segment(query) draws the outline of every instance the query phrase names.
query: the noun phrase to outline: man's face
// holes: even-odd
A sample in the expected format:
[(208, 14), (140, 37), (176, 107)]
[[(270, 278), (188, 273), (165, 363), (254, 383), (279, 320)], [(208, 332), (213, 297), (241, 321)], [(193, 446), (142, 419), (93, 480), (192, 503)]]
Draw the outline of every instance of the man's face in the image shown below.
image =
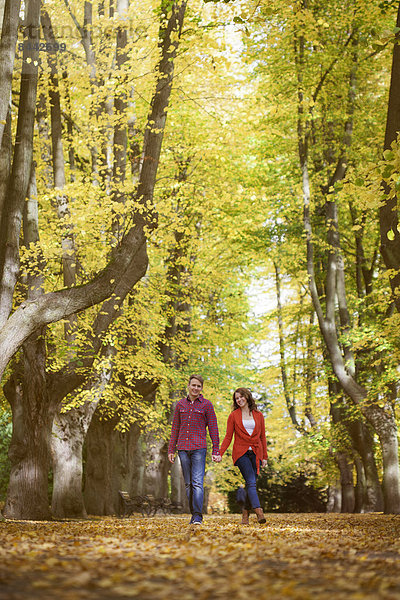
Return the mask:
[(202, 383), (198, 380), (196, 378), (192, 378), (188, 386), (189, 394), (190, 398), (193, 400), (198, 398), (202, 390)]

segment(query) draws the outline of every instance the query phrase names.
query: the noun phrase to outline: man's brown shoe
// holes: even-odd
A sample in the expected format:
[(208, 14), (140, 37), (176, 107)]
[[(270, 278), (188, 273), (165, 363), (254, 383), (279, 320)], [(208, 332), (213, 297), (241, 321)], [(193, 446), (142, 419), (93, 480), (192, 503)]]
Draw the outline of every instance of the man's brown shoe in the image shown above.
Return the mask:
[(242, 519), (241, 524), (248, 525), (249, 523), (249, 511), (246, 509), (242, 509)]

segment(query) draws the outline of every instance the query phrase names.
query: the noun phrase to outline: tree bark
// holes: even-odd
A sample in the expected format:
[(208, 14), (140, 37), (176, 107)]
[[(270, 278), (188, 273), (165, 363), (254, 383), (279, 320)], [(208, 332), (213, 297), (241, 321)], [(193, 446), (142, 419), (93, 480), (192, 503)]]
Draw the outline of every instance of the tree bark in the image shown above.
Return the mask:
[(144, 441), (146, 450), (145, 455), (146, 462), (144, 475), (143, 490), (145, 494), (150, 494), (157, 498), (164, 498), (168, 497), (168, 480), (169, 464), (167, 456), (168, 443), (162, 438), (152, 433), (145, 434)]
[(94, 381), (89, 381), (86, 388), (90, 390), (92, 399), (77, 407), (64, 412), (58, 411), (53, 423), (52, 432), (53, 487), (52, 504), (52, 515), (57, 518), (78, 517), (85, 518), (87, 516), (82, 495), (83, 483), (83, 447), (87, 432), (94, 414), (105, 388), (108, 384), (112, 373), (112, 364), (111, 359), (103, 368)]
[(383, 408), (371, 406), (367, 404), (364, 410), (368, 419), (372, 424), (379, 438), (382, 451), (383, 467), (383, 480), (382, 484), (384, 499), (384, 512), (387, 514), (400, 514), (400, 490), (399, 483), (400, 479), (398, 453), (398, 431), (394, 412), (392, 404), (388, 400)]
[[(374, 450), (374, 440), (367, 425), (361, 416), (354, 415), (340, 391), (340, 387), (337, 382), (332, 377), (329, 381), (330, 396), (335, 401), (331, 401), (330, 412), (333, 423), (342, 425), (346, 430), (351, 442), (355, 456), (354, 461), (357, 462), (357, 455), (360, 457), (363, 468), (363, 477), (358, 477), (357, 481), (358, 485), (358, 504), (354, 510), (358, 512), (367, 512), (382, 511), (384, 504), (382, 491), (375, 459)], [(359, 490), (362, 484), (362, 491)]]
[(4, 128), (0, 150), (0, 226), (3, 219), (4, 212), (4, 208), (6, 201), (6, 196), (8, 183), (11, 170), (12, 148), (11, 116), (11, 109), (8, 109), (7, 118)]
[[(384, 261), (387, 268), (391, 270), (390, 281), (397, 310), (400, 312), (400, 298), (398, 293), (398, 289), (400, 285), (400, 238), (398, 214), (398, 203), (397, 194), (391, 190), (389, 185), (383, 180), (382, 185), (385, 196), (385, 200), (381, 203), (379, 212), (381, 241), (381, 253)], [(384, 142), (384, 150), (390, 150), (393, 143), (397, 141), (398, 135), (400, 131), (400, 56), (399, 33), (396, 33), (396, 40), (393, 46), (393, 54), (386, 126)], [(396, 25), (400, 29), (400, 3), (399, 3)]]
[(3, 0), (3, 10), (1, 16), (0, 64), (0, 147), (1, 147), (7, 116), (11, 102), (11, 92), (13, 71), (17, 44), (18, 32), (19, 14), (21, 6), (21, 0)]
[(144, 461), (143, 446), (138, 425), (133, 425), (127, 433), (121, 433), (115, 430), (117, 419), (105, 421), (100, 420), (99, 416), (95, 413), (90, 425), (86, 441), (86, 461), (84, 495), (85, 505), (88, 513), (94, 515), (104, 515), (117, 514), (119, 506), (119, 490), (127, 491), (132, 496), (141, 495), (143, 491)]
[(340, 474), (341, 494), (341, 513), (353, 513), (355, 506), (355, 498), (353, 477), (352, 464), (347, 455), (343, 452), (336, 452), (335, 459), (339, 469)]
[(13, 432), (9, 452), (11, 464), (10, 480), (3, 514), (7, 519), (18, 519), (48, 520), (51, 516), (48, 494), (48, 478), (50, 463), (50, 439), (51, 425), (54, 415), (48, 400), (47, 389), (45, 378), (45, 344), (44, 335), (35, 335), (23, 345), (22, 372), (15, 371), (4, 387), (5, 394), (12, 408), (13, 422)]
[(341, 495), (341, 487), (339, 482), (335, 483), (337, 484), (329, 485), (328, 490), (327, 513), (340, 513), (341, 511), (342, 500)]
[[(367, 486), (364, 467), (362, 461), (359, 456), (355, 455), (354, 460), (356, 471), (355, 499), (354, 513), (362, 513), (366, 512), (364, 506), (365, 508), (365, 491)], [(383, 502), (382, 507), (383, 509)]]
[(171, 501), (177, 505), (182, 506), (182, 511), (190, 514), (189, 504), (186, 493), (185, 486), (180, 463), (178, 458), (171, 466), (170, 472), (171, 484)]
[[(17, 128), (12, 166), (1, 223), (1, 234), (2, 244), (0, 248), (0, 327), (6, 323), (12, 308), (14, 290), (19, 274), (19, 245), (22, 216), (29, 183), (33, 153), (33, 136), (37, 90), (39, 51), (33, 48), (39, 48), (40, 0), (30, 0), (28, 5), (24, 40), (29, 32), (29, 46), (25, 44), (23, 54)], [(7, 97), (4, 121), (7, 116), (9, 99)], [(33, 328), (21, 343), (31, 335)], [(1, 377), (4, 370), (0, 370)]]

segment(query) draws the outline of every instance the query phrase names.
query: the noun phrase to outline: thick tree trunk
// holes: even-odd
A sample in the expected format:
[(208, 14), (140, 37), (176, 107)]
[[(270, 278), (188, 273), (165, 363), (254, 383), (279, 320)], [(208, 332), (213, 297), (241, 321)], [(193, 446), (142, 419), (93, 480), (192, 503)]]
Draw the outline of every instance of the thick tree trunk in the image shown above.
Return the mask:
[(360, 486), (363, 485), (363, 490), (362, 503), (356, 502), (357, 506), (356, 512), (381, 512), (384, 508), (384, 500), (375, 459), (374, 446), (374, 440), (369, 430), (368, 424), (359, 419), (344, 418), (343, 422), (351, 438), (353, 446), (361, 459), (363, 467), (363, 474), (358, 471), (359, 475), (358, 480)]
[(144, 441), (146, 449), (145, 456), (144, 489), (144, 493), (152, 495), (156, 498), (164, 498), (168, 497), (168, 478), (169, 466), (167, 454), (168, 443), (163, 439), (153, 434), (149, 433), (144, 436)]
[(53, 485), (52, 504), (52, 516), (59, 519), (66, 518), (87, 518), (82, 493), (82, 481), (83, 465), (82, 458), (83, 442), (85, 438), (85, 425), (80, 418), (79, 410), (73, 410), (66, 414), (59, 414), (53, 422), (52, 446)]
[(383, 496), (374, 454), (374, 440), (369, 430), (369, 426), (363, 420), (361, 415), (357, 418), (354, 416), (346, 405), (344, 398), (337, 400), (340, 391), (340, 387), (334, 379), (329, 381), (330, 396), (337, 399), (331, 403), (330, 412), (334, 423), (341, 423), (346, 429), (354, 449), (354, 453), (360, 457), (363, 467), (363, 478), (358, 479), (359, 487), (364, 483), (361, 497), (358, 497), (358, 507), (356, 512), (379, 512), (383, 510)]
[[(48, 518), (50, 514), (48, 504), (48, 475), (50, 455), (50, 433), (49, 424), (53, 416), (53, 409), (48, 393), (45, 365), (46, 360), (45, 329), (33, 336), (23, 345), (23, 357), (19, 363), (16, 362), (11, 376), (4, 388), (6, 396), (11, 405), (13, 417), (13, 434), (9, 452), (12, 466), (4, 513), (9, 518), (26, 518), (41, 519)], [(24, 241), (26, 246), (37, 243), (39, 238), (36, 182), (34, 166), (32, 164), (27, 199), (24, 206), (24, 217), (23, 221)], [(35, 299), (43, 293), (43, 276), (40, 271), (39, 274), (29, 273), (25, 282), (29, 299)], [(40, 250), (36, 261), (39, 266), (44, 263)]]
[(6, 396), (12, 408), (13, 420), (13, 432), (9, 452), (11, 467), (10, 480), (3, 514), (8, 519), (23, 519), (46, 520), (51, 517), (48, 494), (48, 478), (50, 462), (50, 441), (51, 425), (54, 414), (49, 403), (45, 378), (45, 341), (43, 335), (33, 337), (24, 344), (23, 351), (23, 361), (21, 372), (15, 371), (5, 387)]
[(139, 428), (134, 424), (128, 432), (123, 434), (115, 430), (117, 420), (107, 421), (101, 421), (95, 412), (88, 432), (86, 442), (86, 461), (84, 495), (86, 509), (89, 514), (96, 515), (109, 515), (118, 513), (119, 503), (119, 490), (127, 491), (131, 496), (140, 495), (143, 491), (144, 460)]
[(113, 352), (105, 352), (110, 360), (105, 362), (105, 367), (91, 379), (85, 387), (91, 394), (91, 401), (87, 401), (82, 405), (64, 412), (58, 410), (53, 424), (52, 447), (53, 471), (53, 486), (52, 507), (53, 515), (58, 518), (75, 517), (87, 517), (82, 494), (83, 484), (83, 445), (94, 413), (110, 380), (112, 373), (112, 358)]
[(383, 480), (382, 484), (384, 499), (384, 512), (387, 514), (400, 514), (400, 479), (398, 455), (398, 430), (392, 405), (388, 401), (384, 408), (369, 406), (366, 409), (368, 417), (379, 437), (382, 452), (383, 466)]

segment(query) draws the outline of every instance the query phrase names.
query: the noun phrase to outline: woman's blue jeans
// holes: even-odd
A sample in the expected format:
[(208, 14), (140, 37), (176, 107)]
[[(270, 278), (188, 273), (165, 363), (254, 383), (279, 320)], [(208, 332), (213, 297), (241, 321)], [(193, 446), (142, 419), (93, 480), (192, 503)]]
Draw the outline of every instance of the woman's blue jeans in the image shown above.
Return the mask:
[(256, 454), (251, 450), (249, 450), (234, 463), (240, 470), (245, 481), (246, 493), (246, 500), (244, 508), (248, 510), (261, 507), (256, 488), (257, 473)]
[(185, 484), (186, 492), (189, 502), (190, 510), (194, 519), (202, 521), (202, 515), (204, 492), (203, 485), (205, 470), (206, 453), (207, 449), (203, 448), (190, 451), (182, 450), (178, 452)]

